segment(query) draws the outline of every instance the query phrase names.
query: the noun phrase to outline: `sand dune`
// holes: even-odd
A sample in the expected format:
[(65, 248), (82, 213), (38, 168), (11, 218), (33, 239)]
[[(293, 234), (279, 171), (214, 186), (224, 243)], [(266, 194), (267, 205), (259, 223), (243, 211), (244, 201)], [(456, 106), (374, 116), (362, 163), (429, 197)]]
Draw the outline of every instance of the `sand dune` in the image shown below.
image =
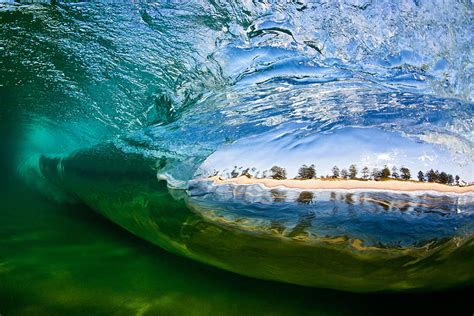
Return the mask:
[(244, 176), (228, 179), (222, 179), (216, 176), (208, 178), (219, 184), (236, 184), (240, 185), (261, 184), (269, 188), (282, 186), (288, 188), (315, 190), (320, 189), (351, 190), (363, 189), (405, 191), (432, 191), (452, 193), (465, 193), (474, 192), (474, 186), (459, 187), (436, 183), (404, 181), (391, 180), (379, 181), (370, 180), (366, 181), (356, 180), (330, 179), (326, 180), (316, 179), (305, 180), (293, 179), (278, 180), (265, 178), (266, 179), (249, 178)]

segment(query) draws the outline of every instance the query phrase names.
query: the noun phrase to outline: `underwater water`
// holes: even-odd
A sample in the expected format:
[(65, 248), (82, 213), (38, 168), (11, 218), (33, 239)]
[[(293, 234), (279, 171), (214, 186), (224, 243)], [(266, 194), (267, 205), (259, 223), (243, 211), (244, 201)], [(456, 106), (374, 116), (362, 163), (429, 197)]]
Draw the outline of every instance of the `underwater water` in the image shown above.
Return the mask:
[(0, 2), (1, 114), (2, 207), (0, 213), (0, 314), (117, 314), (354, 314), (406, 312), (404, 303), (416, 304), (410, 311), (473, 313), (467, 300), (474, 280), (474, 194), (264, 189), (259, 186), (216, 186), (204, 178), (217, 172), (227, 175), (236, 167), (264, 170), (275, 164), (286, 166), (291, 177), (302, 163), (316, 163), (319, 174), (328, 174), (332, 165), (347, 166), (352, 163), (381, 167), (385, 164), (411, 167), (414, 178), (417, 170), (440, 169), (459, 176), (468, 183), (474, 181), (473, 7), (471, 2), (368, 1), (312, 2), (190, 1), (53, 3)]

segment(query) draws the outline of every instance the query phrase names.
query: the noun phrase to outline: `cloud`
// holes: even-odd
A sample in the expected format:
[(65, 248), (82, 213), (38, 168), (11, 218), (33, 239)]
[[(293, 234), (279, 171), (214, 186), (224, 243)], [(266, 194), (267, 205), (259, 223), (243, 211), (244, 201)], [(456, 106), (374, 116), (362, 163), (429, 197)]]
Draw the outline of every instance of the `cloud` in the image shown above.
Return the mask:
[(376, 156), (376, 160), (379, 161), (393, 161), (393, 153), (381, 153), (383, 154), (379, 154)]
[(427, 155), (424, 153), (423, 155), (418, 157), (417, 159), (423, 162), (429, 161), (430, 162), (434, 161), (434, 157)]

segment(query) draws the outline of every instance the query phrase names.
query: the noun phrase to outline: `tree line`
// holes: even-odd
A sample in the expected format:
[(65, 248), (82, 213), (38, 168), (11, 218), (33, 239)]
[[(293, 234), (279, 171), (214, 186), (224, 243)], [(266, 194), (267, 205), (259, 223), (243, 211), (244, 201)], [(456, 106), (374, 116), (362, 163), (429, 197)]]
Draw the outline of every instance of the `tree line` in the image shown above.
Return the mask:
[[(347, 168), (340, 169), (337, 165), (331, 169), (331, 175), (321, 176), (322, 179), (343, 179), (366, 180), (386, 180), (390, 179), (405, 180), (412, 180), (412, 174), (409, 168), (402, 166), (400, 169), (395, 166), (389, 168), (386, 164), (383, 169), (373, 168), (371, 171), (367, 166), (363, 167), (359, 175), (359, 169), (354, 163)], [(420, 182), (429, 182), (453, 185), (454, 184), (459, 185), (461, 180), (459, 175), (454, 176), (443, 171), (431, 169), (425, 172), (419, 171), (416, 178)], [(255, 177), (267, 178), (267, 177), (279, 180), (287, 179), (287, 172), (285, 168), (275, 165), (268, 171), (264, 171), (261, 175), (258, 171)], [(314, 164), (308, 165), (304, 164), (299, 169), (295, 179), (317, 179), (317, 172)], [(232, 179), (241, 176), (253, 177), (257, 168), (239, 168), (235, 167), (231, 174)]]

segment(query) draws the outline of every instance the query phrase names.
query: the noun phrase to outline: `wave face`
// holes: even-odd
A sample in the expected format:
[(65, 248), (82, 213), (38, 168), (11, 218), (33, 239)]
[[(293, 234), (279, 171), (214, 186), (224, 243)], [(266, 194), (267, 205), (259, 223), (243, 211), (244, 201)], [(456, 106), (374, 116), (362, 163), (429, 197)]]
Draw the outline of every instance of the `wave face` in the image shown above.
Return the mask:
[(328, 174), (333, 164), (381, 167), (386, 164), (409, 167), (414, 173), (432, 168), (460, 175), (467, 183), (474, 180), (473, 6), (471, 2), (372, 1), (354, 0), (331, 3), (316, 1), (290, 1), (284, 4), (267, 1), (224, 1), (76, 3), (57, 2), (38, 4), (0, 2), (1, 36), (1, 95), (6, 117), (15, 123), (16, 161), (20, 177), (59, 201), (75, 201), (87, 204), (126, 229), (169, 250), (237, 273), (299, 284), (357, 291), (439, 288), (473, 282), (473, 196), (462, 197), (379, 193), (355, 194), (310, 192), (317, 203), (298, 203), (298, 192), (283, 193), (288, 199), (279, 200), (280, 193), (255, 190), (247, 194), (232, 194), (234, 187), (217, 194), (212, 187), (194, 188), (191, 180), (218, 172), (230, 173), (234, 167), (269, 169), (274, 163), (286, 166), (292, 177), (302, 163), (316, 163), (320, 175)]

